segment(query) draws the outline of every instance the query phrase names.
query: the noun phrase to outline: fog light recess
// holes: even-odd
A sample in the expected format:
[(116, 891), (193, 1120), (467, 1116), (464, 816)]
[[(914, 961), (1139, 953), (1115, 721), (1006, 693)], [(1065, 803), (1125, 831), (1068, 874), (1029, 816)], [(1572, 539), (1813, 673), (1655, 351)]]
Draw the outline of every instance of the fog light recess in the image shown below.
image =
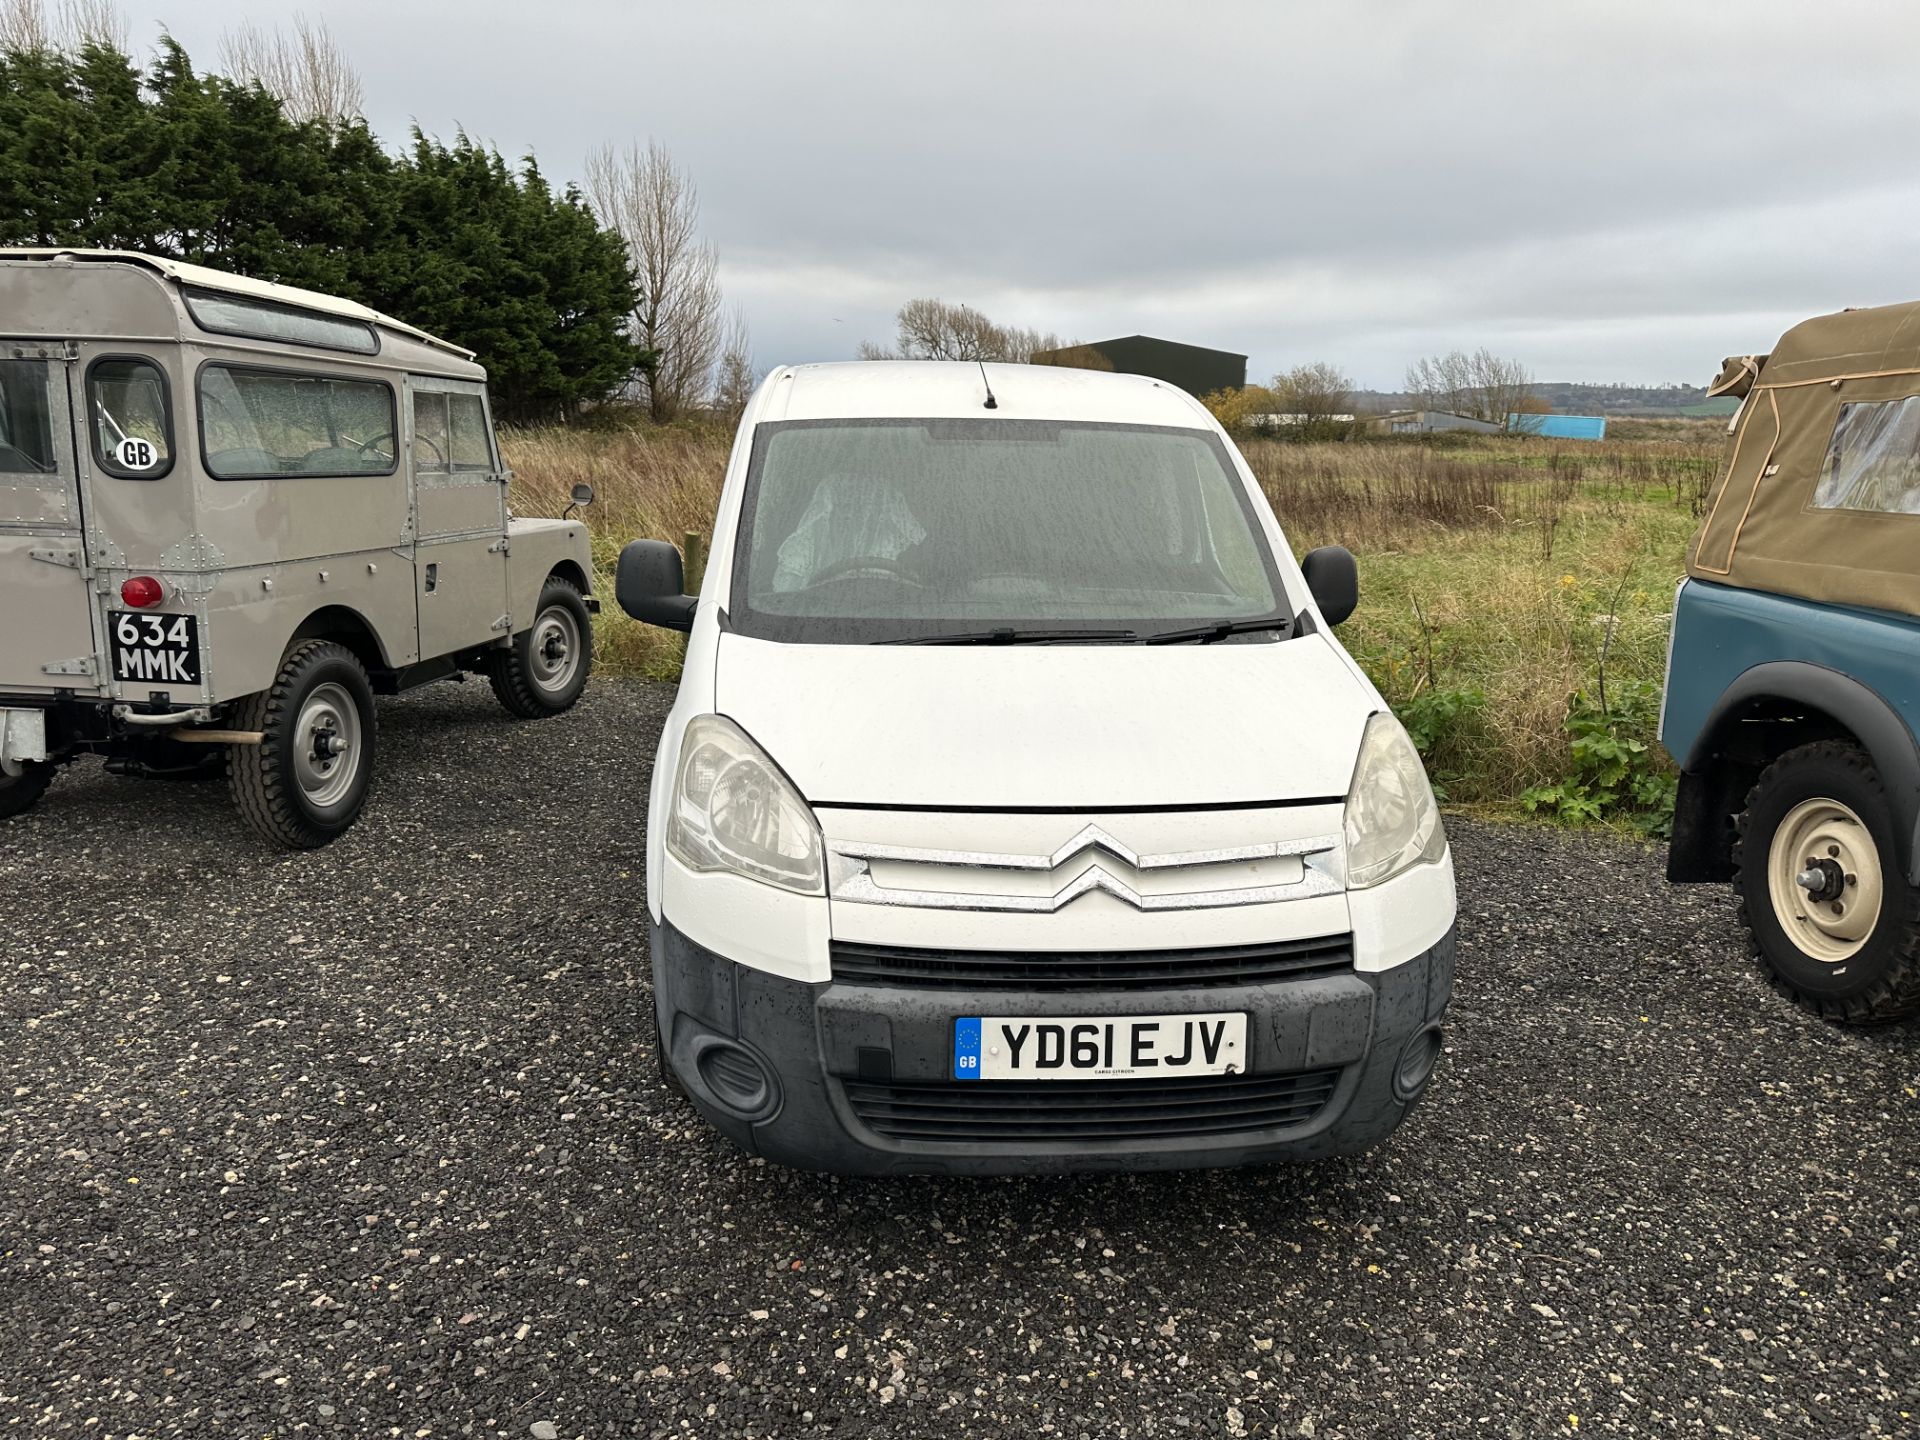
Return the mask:
[(1439, 1024), (1430, 1024), (1414, 1034), (1406, 1043), (1400, 1055), (1393, 1078), (1394, 1094), (1403, 1101), (1411, 1101), (1421, 1093), (1431, 1077), (1442, 1048), (1442, 1032)]
[(739, 1118), (752, 1121), (765, 1120), (779, 1107), (780, 1094), (777, 1079), (754, 1051), (734, 1041), (716, 1036), (702, 1036), (695, 1043), (693, 1067), (698, 1080), (708, 1099)]

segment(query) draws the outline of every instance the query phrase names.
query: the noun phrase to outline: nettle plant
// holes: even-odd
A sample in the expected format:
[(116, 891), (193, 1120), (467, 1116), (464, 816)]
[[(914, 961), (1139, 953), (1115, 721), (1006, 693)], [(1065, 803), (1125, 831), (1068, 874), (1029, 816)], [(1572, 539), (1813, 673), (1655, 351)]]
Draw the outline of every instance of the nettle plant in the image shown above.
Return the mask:
[(1660, 688), (1646, 681), (1613, 686), (1613, 694), (1600, 702), (1580, 691), (1571, 697), (1565, 727), (1570, 739), (1571, 772), (1556, 783), (1528, 788), (1520, 798), (1527, 810), (1568, 824), (1625, 818), (1650, 835), (1670, 835), (1678, 781), (1650, 739), (1657, 734)]

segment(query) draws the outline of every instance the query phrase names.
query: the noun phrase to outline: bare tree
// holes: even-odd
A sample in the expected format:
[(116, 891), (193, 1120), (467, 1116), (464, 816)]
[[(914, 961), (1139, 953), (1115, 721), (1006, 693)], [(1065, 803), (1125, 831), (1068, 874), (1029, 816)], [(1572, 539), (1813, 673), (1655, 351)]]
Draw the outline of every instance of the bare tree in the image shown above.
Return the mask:
[(44, 0), (0, 0), (0, 53), (23, 53), (35, 51), (77, 51), (89, 44), (100, 44), (126, 54), (130, 44), (127, 20), (111, 0), (63, 0), (50, 11)]
[(896, 313), (896, 340), (893, 349), (864, 341), (859, 350), (862, 359), (967, 360), (1026, 363), (1035, 352), (1060, 348), (1061, 342), (1056, 335), (1031, 329), (998, 325), (971, 307), (934, 298), (917, 298), (904, 303)]
[(750, 331), (743, 311), (736, 305), (729, 314), (721, 355), (715, 370), (712, 406), (718, 416), (733, 426), (737, 426), (751, 397), (757, 379), (752, 358)]
[(1280, 413), (1297, 416), (1301, 425), (1320, 425), (1351, 412), (1353, 382), (1335, 366), (1324, 361), (1298, 366), (1273, 378), (1271, 386)]
[(587, 158), (586, 188), (602, 223), (619, 234), (630, 252), (640, 296), (633, 317), (634, 338), (659, 358), (640, 380), (652, 419), (664, 424), (707, 397), (711, 375), (722, 348), (722, 308), (715, 251), (699, 237), (699, 197), (691, 179), (659, 144), (650, 141), (643, 147), (636, 143), (622, 150), (606, 145)]
[(359, 75), (322, 21), (310, 21), (303, 15), (295, 15), (291, 34), (276, 30), (265, 30), (246, 20), (223, 33), (219, 50), (220, 68), (230, 78), (242, 84), (257, 85), (279, 100), (288, 118), (298, 123), (318, 121), (338, 125), (362, 118), (363, 92)]
[(1420, 408), (1445, 411), (1504, 425), (1509, 414), (1519, 411), (1532, 392), (1533, 377), (1523, 362), (1496, 356), (1483, 346), (1472, 354), (1459, 350), (1422, 359), (1408, 368), (1405, 387)]

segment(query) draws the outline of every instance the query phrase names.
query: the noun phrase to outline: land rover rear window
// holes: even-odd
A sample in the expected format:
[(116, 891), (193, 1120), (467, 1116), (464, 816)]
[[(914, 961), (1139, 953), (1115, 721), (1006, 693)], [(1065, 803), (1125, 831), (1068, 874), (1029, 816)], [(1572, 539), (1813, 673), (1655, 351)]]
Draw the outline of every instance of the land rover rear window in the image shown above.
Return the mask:
[(1814, 494), (1813, 507), (1821, 509), (1843, 509), (1887, 513), (1920, 514), (1920, 396), (1891, 401), (1842, 404)]
[(157, 366), (146, 360), (132, 357), (112, 357), (96, 360), (87, 371), (87, 393), (94, 460), (103, 471), (123, 479), (146, 480), (159, 479), (171, 470), (173, 448), (166, 382)]
[(211, 332), (256, 339), (288, 342), (363, 354), (372, 354), (378, 351), (378, 338), (371, 324), (272, 302), (210, 291), (189, 289), (183, 292), (189, 312), (200, 328)]
[(252, 479), (287, 476), (343, 476), (393, 473), (396, 467), (395, 417), (392, 387), (376, 381), (208, 364), (200, 371), (198, 402), (205, 469), (217, 479)]
[(59, 468), (49, 408), (48, 366), (41, 360), (0, 360), (0, 473), (36, 475), (54, 474)]

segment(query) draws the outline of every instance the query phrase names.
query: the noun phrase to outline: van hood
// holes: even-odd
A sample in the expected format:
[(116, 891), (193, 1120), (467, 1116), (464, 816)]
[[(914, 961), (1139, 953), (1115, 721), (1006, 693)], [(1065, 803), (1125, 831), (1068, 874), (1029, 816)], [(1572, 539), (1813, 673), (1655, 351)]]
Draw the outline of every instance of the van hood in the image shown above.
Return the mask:
[(852, 804), (929, 808), (1133, 808), (1249, 804), (1343, 797), (1349, 786), (1364, 721), (1379, 703), (1323, 635), (1274, 642), (1167, 645), (887, 646), (782, 644), (725, 633), (716, 651), (715, 709), (744, 727), (815, 805)]

